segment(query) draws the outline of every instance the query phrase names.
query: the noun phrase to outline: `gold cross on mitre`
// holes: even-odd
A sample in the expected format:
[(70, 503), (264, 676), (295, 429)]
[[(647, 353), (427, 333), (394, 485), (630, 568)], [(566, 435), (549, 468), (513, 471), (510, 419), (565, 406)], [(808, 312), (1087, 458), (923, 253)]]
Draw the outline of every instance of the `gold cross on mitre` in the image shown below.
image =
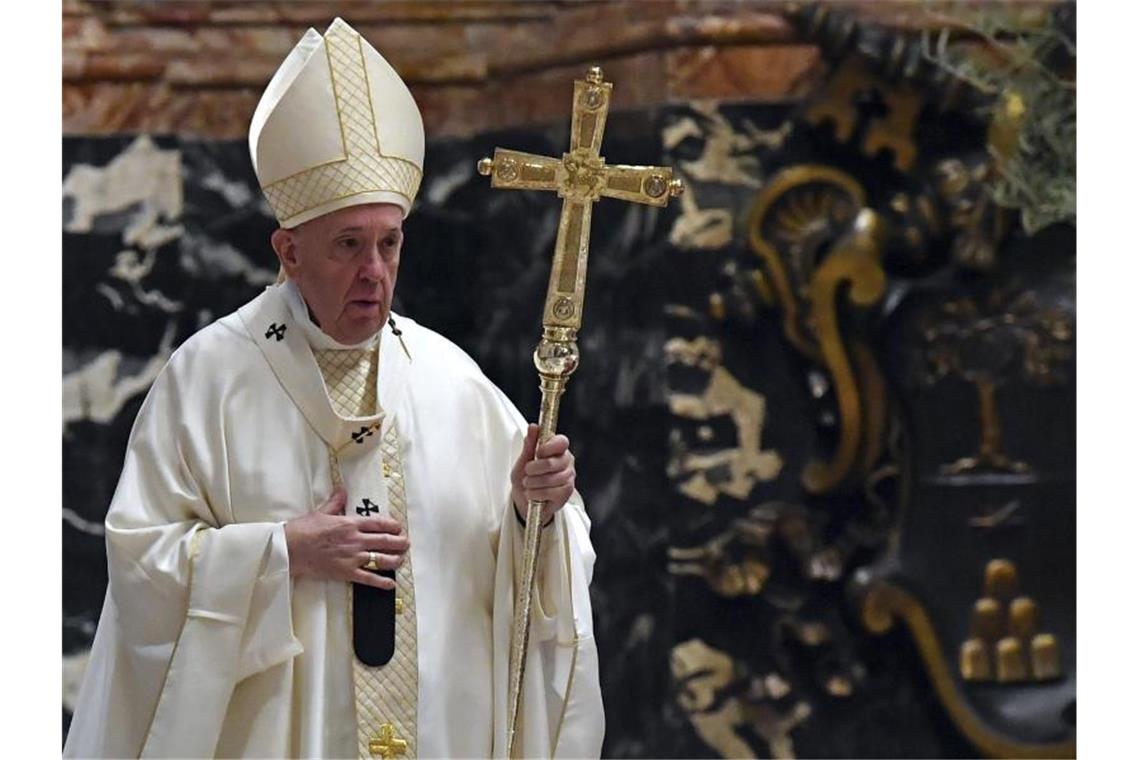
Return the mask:
[(554, 260), (543, 320), (544, 325), (577, 329), (581, 323), (592, 206), (601, 196), (663, 207), (671, 197), (682, 194), (683, 186), (680, 180), (674, 180), (672, 168), (622, 165), (607, 166), (599, 154), (613, 85), (603, 80), (602, 70), (597, 66), (589, 68), (585, 80), (575, 80), (569, 152), (559, 159), (496, 147), (493, 159), (485, 158), (478, 162), (478, 172), (491, 176), (491, 187), (500, 189), (555, 190), (563, 202)]
[(378, 737), (371, 739), (369, 743), (369, 751), (375, 757), (379, 757), (388, 760), (405, 754), (408, 742), (396, 736), (394, 726), (390, 723), (386, 723), (381, 726)]

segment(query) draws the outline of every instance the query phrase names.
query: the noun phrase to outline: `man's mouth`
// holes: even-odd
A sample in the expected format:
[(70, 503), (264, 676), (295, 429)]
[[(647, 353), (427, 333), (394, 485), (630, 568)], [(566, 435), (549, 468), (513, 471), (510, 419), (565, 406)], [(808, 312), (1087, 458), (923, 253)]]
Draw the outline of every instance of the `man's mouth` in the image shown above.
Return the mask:
[(354, 299), (349, 301), (349, 306), (360, 309), (366, 309), (377, 308), (380, 304), (379, 299)]

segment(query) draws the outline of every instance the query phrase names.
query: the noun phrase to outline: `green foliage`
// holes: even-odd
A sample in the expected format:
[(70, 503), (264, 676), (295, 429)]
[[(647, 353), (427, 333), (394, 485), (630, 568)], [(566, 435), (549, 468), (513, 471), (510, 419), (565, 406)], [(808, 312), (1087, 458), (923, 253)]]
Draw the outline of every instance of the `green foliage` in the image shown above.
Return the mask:
[[(1000, 111), (1012, 97), (1024, 107), (1015, 149), (1008, 157), (995, 156), (998, 175), (990, 190), (997, 204), (1020, 211), (1022, 227), (1030, 234), (1056, 221), (1076, 222), (1076, 41), (1056, 22), (1057, 16), (1043, 8), (996, 3), (980, 7), (963, 8), (940, 20), (956, 30), (923, 34), (923, 51), (927, 60), (993, 98), (986, 117), (997, 121), (1007, 117)], [(965, 39), (981, 45), (951, 41), (963, 39), (962, 30), (967, 32)]]

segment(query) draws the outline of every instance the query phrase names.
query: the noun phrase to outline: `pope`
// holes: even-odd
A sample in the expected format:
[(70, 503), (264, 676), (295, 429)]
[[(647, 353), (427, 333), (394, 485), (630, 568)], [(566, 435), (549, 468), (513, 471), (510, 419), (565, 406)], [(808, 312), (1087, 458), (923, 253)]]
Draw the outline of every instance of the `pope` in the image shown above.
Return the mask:
[(250, 124), (250, 152), (257, 179), (280, 225), (269, 241), (281, 264), (281, 280), (233, 313), (202, 329), (175, 351), (147, 395), (132, 430), (119, 483), (106, 518), (109, 587), (64, 752), (65, 756), (503, 757), (506, 750), (506, 704), (512, 615), (520, 587), (524, 517), (529, 499), (546, 501), (517, 748), (524, 757), (599, 756), (604, 726), (589, 591), (595, 557), (568, 440), (561, 435), (537, 446), (538, 433), (457, 345), (391, 309), (404, 242), (403, 225), (423, 178), (424, 133), (418, 108), (404, 83), (376, 49), (339, 18), (322, 34), (309, 29), (269, 82)]

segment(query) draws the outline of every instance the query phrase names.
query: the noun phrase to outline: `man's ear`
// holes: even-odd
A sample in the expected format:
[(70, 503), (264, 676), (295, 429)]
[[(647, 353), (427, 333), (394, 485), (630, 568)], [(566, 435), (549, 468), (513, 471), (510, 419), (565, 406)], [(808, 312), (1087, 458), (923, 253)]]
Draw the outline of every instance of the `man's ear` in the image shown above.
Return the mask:
[(279, 260), (282, 269), (286, 275), (292, 277), (300, 266), (299, 251), (293, 230), (278, 228), (271, 235), (271, 244)]

